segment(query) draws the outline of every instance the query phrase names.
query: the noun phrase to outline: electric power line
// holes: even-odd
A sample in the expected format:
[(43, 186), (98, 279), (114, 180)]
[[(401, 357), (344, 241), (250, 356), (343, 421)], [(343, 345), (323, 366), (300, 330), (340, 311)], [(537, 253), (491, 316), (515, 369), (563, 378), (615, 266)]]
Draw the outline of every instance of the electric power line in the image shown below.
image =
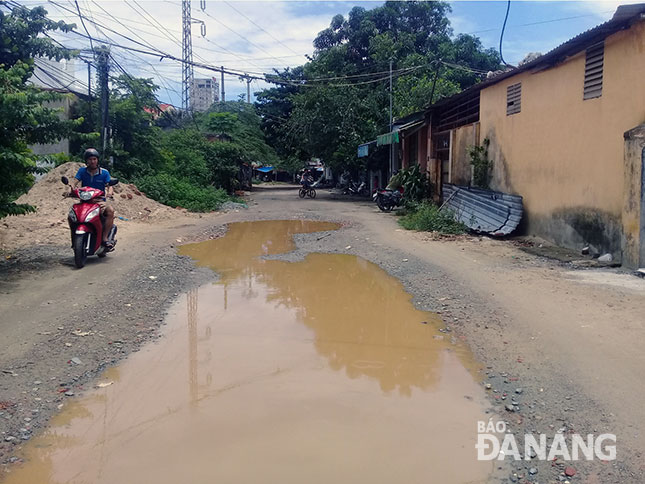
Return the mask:
[(279, 43), (295, 54), (299, 56), (304, 55), (298, 54), (286, 44), (279, 39), (274, 36), (251, 19), (232, 5), (232, 4), (224, 0), (223, 4), (224, 3), (234, 10), (250, 22), (255, 26), (264, 32)]
[(504, 33), (509, 13), (510, 10), (511, 0), (508, 0), (506, 12), (500, 36), (499, 48), (500, 58), (502, 62), (506, 65), (508, 65), (504, 59), (503, 57), (502, 50), (502, 45)]

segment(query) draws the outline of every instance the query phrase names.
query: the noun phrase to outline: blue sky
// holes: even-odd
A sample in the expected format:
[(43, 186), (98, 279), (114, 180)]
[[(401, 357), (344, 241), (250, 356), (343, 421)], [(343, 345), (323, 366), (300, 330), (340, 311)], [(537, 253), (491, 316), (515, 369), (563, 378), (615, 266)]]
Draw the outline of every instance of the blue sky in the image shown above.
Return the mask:
[[(205, 24), (207, 34), (202, 37), (198, 23), (192, 27), (194, 61), (240, 70), (250, 74), (268, 72), (275, 68), (299, 65), (306, 61), (304, 55), (313, 52), (312, 42), (318, 32), (328, 26), (332, 17), (337, 14), (346, 15), (355, 4), (370, 10), (384, 2), (308, 1), (220, 1), (206, 0), (204, 11), (199, 1), (192, 0), (192, 16)], [(503, 56), (508, 63), (515, 64), (530, 52), (546, 52), (576, 35), (609, 19), (622, 2), (610, 1), (550, 1), (522, 2), (514, 0), (511, 5), (503, 42)], [(139, 1), (135, 4), (121, 0), (78, 0), (82, 13), (102, 25), (181, 58), (181, 2), (177, 0)], [(454, 34), (467, 33), (480, 37), (484, 46), (498, 49), (501, 29), (507, 5), (507, 1), (451, 1), (452, 12), (449, 16)], [(149, 56), (133, 54), (116, 48), (112, 51), (123, 67), (134, 75), (153, 78), (161, 87), (158, 98), (162, 101), (180, 105), (181, 68), (178, 63)], [(67, 11), (48, 2), (30, 0), (22, 2), (28, 6), (45, 5), (53, 18), (77, 23), (79, 31), (83, 31), (74, 11)], [(246, 92), (246, 84), (235, 77), (226, 75), (225, 82), (228, 101)], [(86, 21), (91, 36), (125, 44), (130, 43), (122, 37)], [(60, 39), (71, 47), (88, 47), (87, 42), (77, 36), (67, 35)], [(196, 68), (195, 77), (220, 76), (210, 71)], [(256, 91), (266, 86), (262, 81), (253, 81), (251, 89)], [(86, 75), (84, 65), (78, 65), (77, 76), (82, 80)], [(69, 9), (71, 3), (60, 2)]]

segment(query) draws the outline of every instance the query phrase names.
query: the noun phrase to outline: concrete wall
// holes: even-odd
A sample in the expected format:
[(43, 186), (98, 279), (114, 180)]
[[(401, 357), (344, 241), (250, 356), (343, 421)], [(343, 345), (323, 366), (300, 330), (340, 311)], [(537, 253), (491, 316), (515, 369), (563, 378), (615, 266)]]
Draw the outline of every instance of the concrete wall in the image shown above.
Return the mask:
[[(490, 157), (493, 161), (492, 188), (524, 196), (527, 232), (543, 236), (561, 245), (577, 248), (589, 243), (599, 250), (621, 255), (624, 178), (624, 133), (645, 121), (645, 23), (641, 21), (630, 29), (614, 34), (605, 40), (603, 87), (602, 97), (583, 101), (583, 86), (585, 62), (584, 51), (549, 69), (537, 73), (524, 72), (485, 89), (481, 92), (481, 138), (490, 138)], [(521, 113), (506, 116), (506, 87), (517, 82), (522, 82)]]
[[(69, 154), (69, 139), (65, 138), (55, 143), (45, 144), (37, 144), (28, 146), (34, 152), (32, 153), (39, 155), (48, 155), (60, 153)], [(64, 95), (60, 100), (47, 102), (44, 107), (51, 109), (56, 109), (60, 110), (59, 115), (60, 119), (68, 120), (70, 112), (71, 104), (73, 98), (68, 95)]]
[(624, 203), (622, 219), (624, 237), (623, 256), (623, 264), (628, 267), (633, 268), (645, 267), (645, 124), (625, 133), (624, 178)]

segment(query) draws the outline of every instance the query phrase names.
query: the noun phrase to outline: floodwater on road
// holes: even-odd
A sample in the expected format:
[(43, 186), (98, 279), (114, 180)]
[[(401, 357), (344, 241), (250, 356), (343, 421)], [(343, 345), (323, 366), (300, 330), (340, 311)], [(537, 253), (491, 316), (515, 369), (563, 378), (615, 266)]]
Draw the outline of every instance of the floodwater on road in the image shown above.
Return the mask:
[(484, 392), (473, 375), (476, 364), (464, 346), (438, 331), (441, 326), (438, 316), (417, 310), (399, 282), (372, 263), (351, 255), (311, 254), (298, 263), (260, 258), (293, 250), (292, 234), (337, 229), (337, 224), (293, 220), (234, 223), (221, 239), (183, 246), (180, 251), (220, 274), (219, 281), (191, 291), (172, 306), (161, 339), (129, 357), (124, 363), (105, 372), (100, 381), (114, 383), (93, 391), (66, 406), (43, 435), (30, 441), (25, 450), (26, 463), (7, 475), (6, 484), (156, 483), (428, 483), (457, 484), (486, 482), (494, 464), (476, 461), (477, 420), (486, 420)]

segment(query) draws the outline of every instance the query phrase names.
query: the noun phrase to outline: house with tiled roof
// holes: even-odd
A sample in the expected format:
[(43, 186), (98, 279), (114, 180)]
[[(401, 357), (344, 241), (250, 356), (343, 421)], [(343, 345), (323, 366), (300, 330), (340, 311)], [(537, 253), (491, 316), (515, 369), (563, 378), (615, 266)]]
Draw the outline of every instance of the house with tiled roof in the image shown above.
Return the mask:
[(577, 249), (590, 246), (592, 251), (611, 254), (625, 265), (637, 268), (645, 265), (645, 4), (619, 6), (611, 20), (577, 36), (545, 54), (514, 68), (501, 72), (458, 94), (428, 106), (418, 121), (399, 131), (402, 167), (417, 163), (429, 174), (436, 196), (440, 197), (444, 184), (469, 185), (473, 182), (468, 147), (488, 143), (488, 156), (492, 163), (489, 182), (491, 189), (523, 196), (524, 218), (520, 228), (524, 233), (539, 236), (565, 247)]

